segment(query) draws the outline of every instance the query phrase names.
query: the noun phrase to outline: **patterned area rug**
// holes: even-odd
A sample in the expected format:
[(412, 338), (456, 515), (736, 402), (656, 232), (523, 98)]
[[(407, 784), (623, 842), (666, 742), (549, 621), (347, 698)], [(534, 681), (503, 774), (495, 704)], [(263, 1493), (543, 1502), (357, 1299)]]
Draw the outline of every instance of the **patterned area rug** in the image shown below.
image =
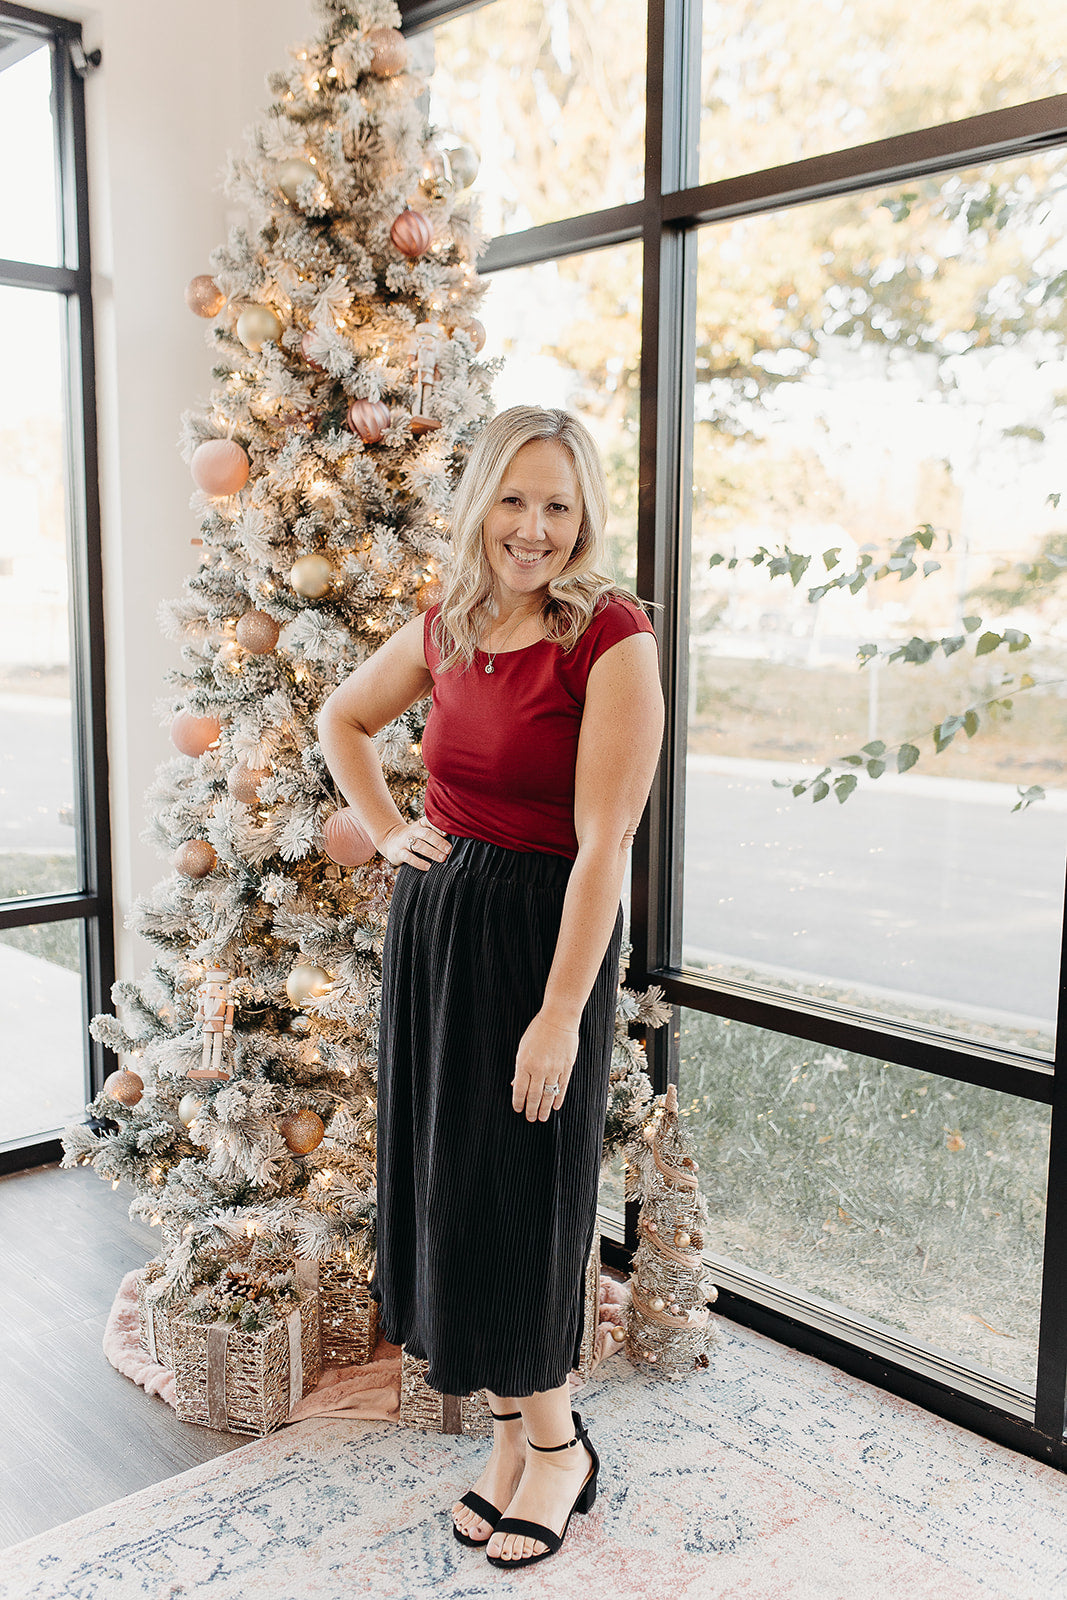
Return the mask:
[(0, 1564), (3, 1600), (336, 1600), (367, 1594), (383, 1600), (471, 1600), (515, 1590), (546, 1600), (605, 1593), (618, 1600), (929, 1600), (1050, 1600), (1067, 1595), (1067, 1478), (745, 1329), (726, 1324), (710, 1372), (672, 1383), (615, 1358), (582, 1393), (579, 1405), (603, 1459), (600, 1494), (591, 1516), (574, 1518), (563, 1552), (523, 1574), (497, 1570), (452, 1538), (447, 1507), (477, 1475), (486, 1445), (465, 1439), (418, 1433), (386, 1423), (313, 1418), (10, 1549)]

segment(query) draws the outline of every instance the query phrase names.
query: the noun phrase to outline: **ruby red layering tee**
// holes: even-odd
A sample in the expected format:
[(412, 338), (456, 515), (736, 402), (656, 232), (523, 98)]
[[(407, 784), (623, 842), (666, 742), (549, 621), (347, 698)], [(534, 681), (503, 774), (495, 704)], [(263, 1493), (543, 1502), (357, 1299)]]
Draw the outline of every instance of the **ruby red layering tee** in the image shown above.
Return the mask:
[(576, 758), (588, 676), (596, 659), (621, 640), (637, 633), (654, 631), (643, 609), (612, 594), (601, 601), (588, 627), (569, 654), (550, 639), (493, 656), (493, 673), (485, 672), (489, 656), (478, 650), (469, 669), (461, 663), (442, 673), (432, 628), (440, 607), (427, 610), (424, 626), (425, 654), (435, 684), (421, 754), (429, 775), (424, 810), (429, 821), (449, 835), (483, 840), (512, 850), (546, 852), (574, 859), (579, 849), (573, 820)]

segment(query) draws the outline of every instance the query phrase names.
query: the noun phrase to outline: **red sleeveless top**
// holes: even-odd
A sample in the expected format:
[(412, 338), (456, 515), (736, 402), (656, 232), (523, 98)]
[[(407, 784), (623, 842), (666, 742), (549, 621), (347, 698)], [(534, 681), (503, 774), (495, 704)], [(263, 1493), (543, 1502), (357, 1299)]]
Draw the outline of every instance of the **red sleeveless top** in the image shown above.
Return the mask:
[(518, 851), (541, 851), (574, 859), (579, 848), (574, 824), (575, 768), (588, 675), (594, 662), (617, 642), (638, 632), (655, 632), (642, 608), (611, 594), (600, 602), (590, 623), (570, 653), (549, 639), (493, 657), (493, 673), (484, 671), (490, 657), (480, 650), (468, 669), (461, 663), (442, 673), (432, 628), (440, 606), (427, 610), (424, 621), (425, 656), (433, 678), (432, 704), (422, 742), (422, 756), (429, 775), (424, 808), (427, 819), (449, 835), (477, 839)]

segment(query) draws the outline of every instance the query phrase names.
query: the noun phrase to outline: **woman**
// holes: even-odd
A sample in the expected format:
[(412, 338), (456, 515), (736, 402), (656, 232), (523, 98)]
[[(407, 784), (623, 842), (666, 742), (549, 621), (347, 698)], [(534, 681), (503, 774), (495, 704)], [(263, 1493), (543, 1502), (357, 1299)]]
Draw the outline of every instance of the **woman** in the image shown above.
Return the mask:
[[(385, 944), (378, 1080), (378, 1258), (373, 1288), (386, 1338), (429, 1362), (428, 1383), (449, 1395), (485, 1388), (495, 1420), (492, 1453), (473, 1489), (452, 1508), (455, 1536), (499, 1565), (526, 1565), (558, 1550), (573, 1510), (592, 1506), (599, 1462), (577, 1413), (570, 1410), (568, 1376), (580, 1348), (584, 1273), (594, 1229), (621, 937), (620, 892), (630, 846), (656, 769), (663, 717), (654, 634), (643, 611), (604, 577), (607, 491), (595, 443), (582, 425), (565, 412), (515, 406), (490, 422), (474, 449), (454, 501), (452, 570), (440, 606), (412, 619), (328, 698), (320, 717), (320, 739), (330, 769), (380, 851), (398, 870)], [(405, 821), (388, 792), (372, 740), (380, 728), (432, 692), (422, 752), (429, 775), (423, 818)]]

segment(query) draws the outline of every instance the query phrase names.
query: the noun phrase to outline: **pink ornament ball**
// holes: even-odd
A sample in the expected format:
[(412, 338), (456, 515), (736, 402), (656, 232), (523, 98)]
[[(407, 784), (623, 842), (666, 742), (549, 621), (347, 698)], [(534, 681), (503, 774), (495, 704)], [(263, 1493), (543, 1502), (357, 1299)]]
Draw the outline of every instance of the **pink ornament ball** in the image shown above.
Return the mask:
[(206, 494), (218, 497), (234, 495), (243, 488), (249, 476), (250, 466), (248, 455), (240, 445), (230, 439), (216, 439), (203, 442), (195, 450), (190, 464), (192, 476), (197, 488)]
[(195, 314), (206, 319), (213, 319), (223, 307), (226, 297), (210, 275), (201, 274), (196, 276), (190, 281), (185, 290), (185, 300), (188, 307)]
[(227, 787), (231, 796), (239, 802), (249, 805), (254, 804), (258, 797), (259, 786), (270, 774), (270, 768), (258, 769), (250, 768), (243, 764), (239, 764), (230, 771), (227, 778)]
[(477, 319), (473, 319), (462, 325), (463, 331), (467, 334), (476, 353), (480, 353), (484, 348), (487, 336), (485, 326)]
[(325, 851), (332, 860), (342, 866), (357, 867), (366, 864), (376, 853), (375, 846), (360, 824), (351, 807), (345, 807), (332, 814), (325, 822), (323, 832)]
[(314, 337), (313, 331), (309, 329), (302, 336), (300, 344), (301, 353), (306, 363), (315, 370), (320, 372), (324, 370), (322, 364), (313, 358), (309, 353)]
[(351, 430), (359, 435), (365, 444), (371, 444), (380, 441), (386, 429), (390, 426), (391, 416), (388, 408), (382, 402), (357, 399), (351, 403), (348, 413), (348, 424)]
[(171, 724), (170, 737), (175, 746), (182, 754), (193, 757), (199, 757), (219, 738), (221, 730), (219, 721), (211, 716), (199, 717), (188, 711), (181, 711)]
[(430, 246), (433, 236), (433, 230), (431, 224), (423, 214), (408, 208), (399, 215), (393, 223), (390, 232), (390, 238), (399, 252), (410, 259), (416, 258), (424, 253)]
[(379, 26), (368, 31), (366, 41), (372, 48), (371, 73), (382, 78), (392, 77), (404, 71), (409, 56), (407, 41), (399, 30), (384, 26)]

